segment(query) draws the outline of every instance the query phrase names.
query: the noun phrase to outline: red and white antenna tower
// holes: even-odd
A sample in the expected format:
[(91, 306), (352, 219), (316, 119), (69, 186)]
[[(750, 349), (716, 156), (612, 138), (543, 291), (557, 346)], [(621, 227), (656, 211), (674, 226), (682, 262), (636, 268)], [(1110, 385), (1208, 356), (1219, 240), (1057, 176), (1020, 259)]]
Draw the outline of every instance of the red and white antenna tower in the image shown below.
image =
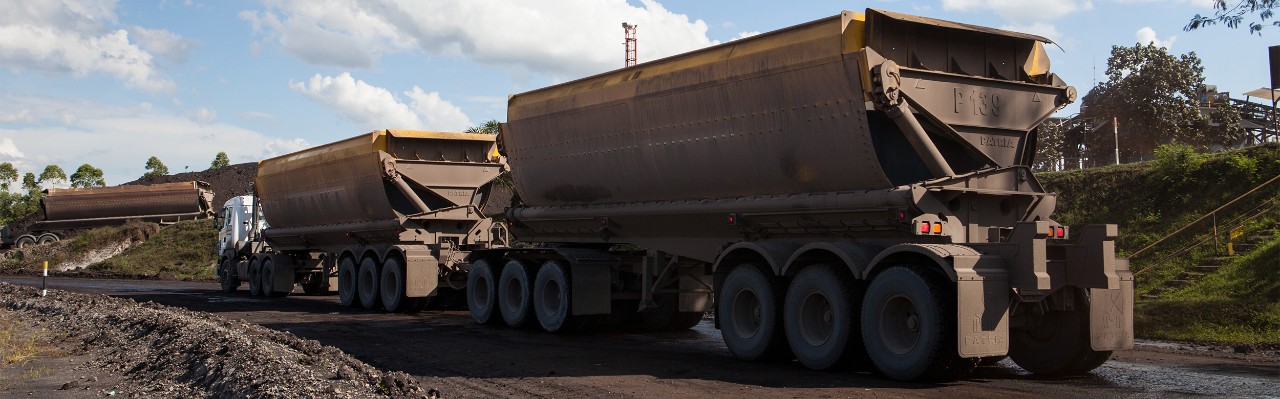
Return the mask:
[(624, 29), (625, 45), (625, 67), (635, 66), (637, 62), (637, 53), (636, 46), (637, 42), (636, 35), (636, 29), (638, 25), (633, 25), (623, 22), (622, 25)]

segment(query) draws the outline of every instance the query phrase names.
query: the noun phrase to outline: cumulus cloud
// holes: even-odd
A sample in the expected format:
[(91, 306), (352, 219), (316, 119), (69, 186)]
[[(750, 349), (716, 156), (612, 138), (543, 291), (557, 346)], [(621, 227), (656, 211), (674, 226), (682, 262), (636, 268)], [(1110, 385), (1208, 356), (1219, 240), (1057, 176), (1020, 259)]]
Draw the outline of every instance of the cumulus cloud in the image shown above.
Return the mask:
[(410, 99), (409, 103), (402, 102), (388, 90), (353, 78), (347, 71), (335, 76), (314, 75), (307, 83), (290, 81), (289, 87), (316, 102), (339, 113), (348, 119), (371, 129), (385, 128), (459, 131), (473, 125), (461, 109), (441, 98), (437, 92), (427, 92), (416, 86), (403, 94)]
[(749, 31), (745, 32), (741, 32), (733, 39), (731, 40), (738, 40), (758, 35), (762, 32), (756, 31)]
[(35, 118), (33, 117), (30, 109), (24, 108), (16, 113), (4, 115), (0, 115), (0, 122), (34, 122)]
[(157, 68), (152, 53), (130, 41), (129, 30), (113, 28), (117, 22), (114, 0), (86, 0), (42, 1), (0, 0), (0, 65), (16, 72), (27, 70), (70, 74), (77, 77), (99, 74), (109, 76), (122, 81), (126, 87), (155, 92), (172, 90), (175, 84)]
[(195, 123), (202, 125), (208, 125), (218, 122), (218, 117), (217, 112), (206, 107), (200, 107), (187, 113), (186, 116)]
[(1158, 47), (1162, 47), (1171, 50), (1177, 38), (1176, 36), (1170, 36), (1166, 39), (1162, 40), (1158, 38), (1156, 33), (1152, 27), (1143, 27), (1135, 33), (1138, 43), (1143, 45), (1154, 44)]
[(948, 11), (977, 12), (993, 12), (1006, 19), (1020, 23), (1049, 21), (1078, 11), (1089, 10), (1093, 8), (1092, 0), (942, 0), (943, 9)]
[(182, 37), (170, 31), (162, 29), (150, 29), (139, 26), (132, 26), (128, 30), (140, 47), (150, 52), (161, 56), (168, 60), (177, 64), (185, 63), (190, 51), (196, 46), (196, 42)]
[(16, 158), (14, 164), (20, 171), (37, 173), (46, 165), (55, 164), (70, 172), (85, 162), (103, 169), (108, 184), (118, 184), (134, 180), (143, 174), (145, 162), (150, 156), (157, 156), (174, 171), (181, 171), (183, 166), (201, 168), (209, 163), (218, 151), (226, 151), (233, 163), (250, 162), (310, 147), (304, 139), (269, 136), (252, 130), (221, 122), (201, 124), (186, 117), (160, 110), (144, 111), (138, 106), (123, 107), (68, 99), (46, 98), (5, 94), (0, 99), (17, 101), (38, 116), (47, 108), (85, 108), (76, 125), (36, 125), (12, 128), (0, 128), (0, 159)]
[(621, 23), (638, 25), (642, 44), (637, 49), (641, 62), (716, 44), (707, 37), (708, 24), (702, 20), (690, 20), (687, 15), (673, 13), (654, 0), (639, 0), (640, 6), (633, 6), (625, 0), (563, 0), (530, 2), (513, 0), (483, 0), (459, 2), (396, 0), (372, 2), (351, 2), (336, 0), (268, 0), (265, 10), (242, 12), (240, 16), (251, 24), (259, 39), (250, 47), (256, 52), (265, 46), (276, 46), (307, 63), (365, 69), (375, 64), (382, 55), (410, 51), (421, 51), (429, 54), (464, 57), (486, 64), (564, 76), (576, 76), (622, 67)]

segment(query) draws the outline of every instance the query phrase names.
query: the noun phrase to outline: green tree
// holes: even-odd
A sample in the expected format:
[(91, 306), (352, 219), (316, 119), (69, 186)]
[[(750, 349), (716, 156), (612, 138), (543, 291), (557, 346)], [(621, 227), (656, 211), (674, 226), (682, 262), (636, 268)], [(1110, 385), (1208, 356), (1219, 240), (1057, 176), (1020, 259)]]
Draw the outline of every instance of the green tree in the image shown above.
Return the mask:
[(149, 171), (142, 176), (145, 177), (151, 177), (167, 175), (168, 173), (168, 168), (156, 157), (152, 156), (147, 161), (144, 168)]
[(67, 176), (63, 169), (56, 165), (47, 165), (39, 177), (39, 183), (51, 187), (67, 182)]
[(225, 152), (218, 152), (215, 157), (215, 158), (211, 163), (209, 170), (213, 170), (218, 168), (225, 167), (229, 165), (229, 158)]
[(1224, 148), (1231, 148), (1237, 145), (1245, 139), (1246, 133), (1245, 129), (1241, 126), (1242, 117), (1240, 108), (1229, 102), (1225, 102), (1220, 104), (1214, 104), (1211, 112), (1207, 135), (1212, 144), (1218, 145)]
[[(1164, 47), (1138, 44), (1132, 47), (1113, 46), (1111, 55), (1107, 62), (1107, 80), (1099, 83), (1082, 99), (1081, 116), (1103, 123), (1109, 122), (1115, 118), (1119, 120), (1119, 147), (1124, 162), (1151, 158), (1157, 145), (1176, 141), (1204, 148), (1214, 143), (1217, 138), (1209, 136), (1208, 119), (1199, 112), (1198, 90), (1203, 84), (1203, 66), (1194, 52), (1174, 57)], [(1109, 154), (1116, 144), (1112, 134), (1091, 134), (1085, 144), (1088, 158), (1094, 160), (1113, 159)]]
[(496, 120), (489, 120), (477, 126), (466, 129), (466, 133), (487, 134), (499, 134), (500, 130), (501, 123)]
[(23, 177), (22, 188), (27, 191), (39, 191), (39, 181), (34, 173), (28, 172)]
[(103, 171), (87, 163), (80, 166), (70, 177), (72, 187), (105, 187), (106, 185), (103, 175)]
[[(1232, 29), (1240, 27), (1245, 21), (1245, 17), (1257, 14), (1258, 20), (1248, 22), (1247, 27), (1250, 34), (1256, 33), (1261, 35), (1261, 31), (1271, 18), (1275, 16), (1274, 12), (1280, 5), (1280, 1), (1274, 0), (1215, 0), (1213, 6), (1214, 12), (1213, 16), (1203, 16), (1197, 13), (1184, 28), (1185, 31), (1191, 31), (1221, 23)], [(1280, 27), (1280, 20), (1270, 21), (1270, 25)]]
[(1038, 171), (1052, 171), (1059, 170), (1064, 157), (1065, 135), (1064, 126), (1065, 120), (1052, 118), (1036, 128), (1036, 152), (1032, 167)]
[(0, 163), (0, 191), (7, 192), (13, 183), (17, 182), (19, 174), (16, 168), (9, 162)]

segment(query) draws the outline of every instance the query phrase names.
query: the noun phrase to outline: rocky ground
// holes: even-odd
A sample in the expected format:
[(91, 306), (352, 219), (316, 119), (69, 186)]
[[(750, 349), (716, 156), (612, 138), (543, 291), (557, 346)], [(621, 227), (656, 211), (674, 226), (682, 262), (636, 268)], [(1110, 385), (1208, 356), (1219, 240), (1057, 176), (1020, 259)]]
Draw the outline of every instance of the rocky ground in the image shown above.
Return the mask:
[(35, 357), (12, 363), (0, 359), (0, 396), (61, 397), (213, 397), (300, 398), (431, 397), (439, 395), (419, 384), (414, 378), (402, 372), (383, 372), (332, 347), (246, 322), (225, 319), (215, 315), (100, 295), (51, 290), (47, 297), (40, 297), (37, 289), (0, 283), (0, 309), (8, 320), (21, 320), (29, 335), (42, 331), (44, 351)]

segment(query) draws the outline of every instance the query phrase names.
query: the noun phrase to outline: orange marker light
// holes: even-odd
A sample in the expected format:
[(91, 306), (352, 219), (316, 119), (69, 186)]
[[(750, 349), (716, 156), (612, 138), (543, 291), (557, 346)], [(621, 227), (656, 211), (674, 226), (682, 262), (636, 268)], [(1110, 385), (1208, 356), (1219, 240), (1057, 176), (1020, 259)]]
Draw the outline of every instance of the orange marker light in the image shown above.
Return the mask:
[(936, 234), (942, 234), (942, 224), (940, 223), (936, 223), (938, 224), (933, 224), (933, 233)]

